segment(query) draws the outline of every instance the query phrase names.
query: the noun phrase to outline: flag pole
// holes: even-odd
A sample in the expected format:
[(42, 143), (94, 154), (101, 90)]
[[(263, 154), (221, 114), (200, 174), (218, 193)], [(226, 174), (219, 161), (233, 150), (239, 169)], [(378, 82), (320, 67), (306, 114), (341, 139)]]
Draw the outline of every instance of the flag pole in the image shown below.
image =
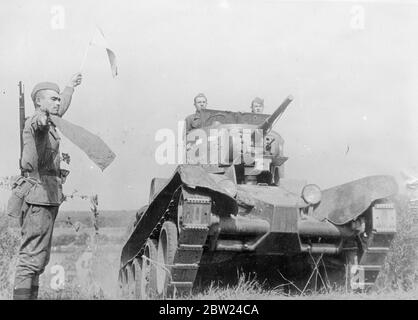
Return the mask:
[(82, 72), (86, 61), (87, 56), (91, 43), (91, 41), (90, 41), (87, 46), (85, 50), (83, 58), (80, 66), (79, 71)]

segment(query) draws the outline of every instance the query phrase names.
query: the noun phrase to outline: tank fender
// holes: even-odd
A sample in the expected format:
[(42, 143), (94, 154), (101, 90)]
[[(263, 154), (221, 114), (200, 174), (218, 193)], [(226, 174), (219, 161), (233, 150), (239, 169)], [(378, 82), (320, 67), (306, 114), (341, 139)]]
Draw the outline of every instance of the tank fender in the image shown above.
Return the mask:
[(234, 194), (230, 191), (224, 188), (218, 183), (217, 179), (214, 179), (214, 174), (207, 173), (200, 165), (179, 165), (176, 172), (178, 173), (183, 184), (191, 188), (197, 188), (195, 187), (206, 189), (212, 193), (212, 197), (215, 202), (222, 205), (223, 208), (229, 213), (236, 215), (238, 210), (236, 201), (234, 198)]
[(360, 215), (369, 208), (370, 205), (376, 200), (385, 198), (394, 195), (398, 192), (398, 186), (395, 180), (392, 176), (382, 175), (370, 176), (324, 190), (322, 193), (322, 199), (319, 205), (313, 210), (313, 216), (321, 220), (326, 219), (337, 225), (342, 225), (356, 219)]

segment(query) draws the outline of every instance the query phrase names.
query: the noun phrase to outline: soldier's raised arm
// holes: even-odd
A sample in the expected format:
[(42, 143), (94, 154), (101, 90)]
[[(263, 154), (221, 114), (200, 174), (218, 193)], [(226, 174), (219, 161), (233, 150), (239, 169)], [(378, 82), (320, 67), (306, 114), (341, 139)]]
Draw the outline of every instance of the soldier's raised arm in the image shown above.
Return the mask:
[(82, 75), (80, 72), (73, 75), (69, 83), (60, 94), (61, 102), (61, 104), (58, 112), (58, 116), (62, 117), (68, 109), (71, 102), (73, 91), (74, 93), (74, 88), (81, 84), (82, 79)]

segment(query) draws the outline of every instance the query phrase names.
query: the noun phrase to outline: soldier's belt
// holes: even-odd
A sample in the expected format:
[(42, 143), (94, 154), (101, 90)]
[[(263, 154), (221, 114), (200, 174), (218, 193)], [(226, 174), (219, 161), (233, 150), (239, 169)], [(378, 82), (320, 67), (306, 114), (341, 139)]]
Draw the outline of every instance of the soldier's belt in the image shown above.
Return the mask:
[(58, 170), (52, 169), (50, 170), (39, 170), (39, 175), (42, 176), (58, 176), (59, 178), (60, 174), (60, 171)]

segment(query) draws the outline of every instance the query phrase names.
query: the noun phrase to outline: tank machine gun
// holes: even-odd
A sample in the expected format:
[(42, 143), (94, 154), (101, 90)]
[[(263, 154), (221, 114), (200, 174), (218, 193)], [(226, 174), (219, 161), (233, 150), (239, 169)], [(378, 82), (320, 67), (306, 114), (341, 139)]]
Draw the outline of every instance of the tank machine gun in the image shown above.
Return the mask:
[(258, 129), (263, 131), (263, 133), (266, 133), (270, 131), (272, 127), (275, 122), (286, 110), (288, 106), (293, 100), (293, 96), (289, 95), (282, 103), (273, 113), (272, 115), (271, 115), (263, 121), (263, 123), (258, 126)]

